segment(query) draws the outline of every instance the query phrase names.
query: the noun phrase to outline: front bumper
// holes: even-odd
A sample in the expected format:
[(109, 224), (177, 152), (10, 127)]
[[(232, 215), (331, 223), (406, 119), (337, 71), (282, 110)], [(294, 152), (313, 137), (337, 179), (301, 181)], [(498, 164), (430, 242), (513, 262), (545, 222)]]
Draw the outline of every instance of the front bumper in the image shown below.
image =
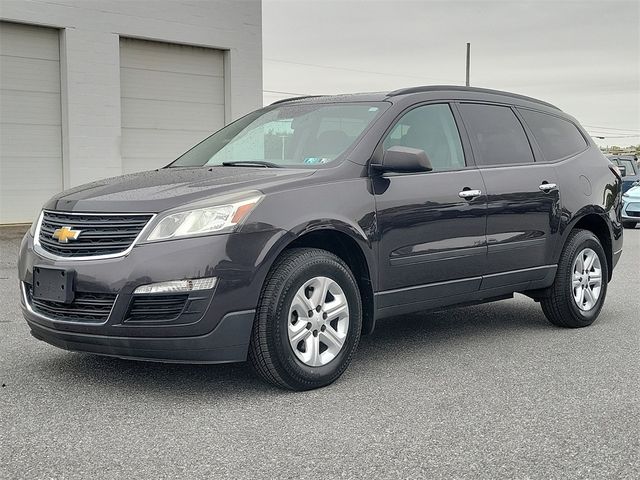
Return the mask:
[[(29, 234), (25, 235), (21, 247), (18, 270), (22, 293), (21, 297), (22, 311), (34, 337), (64, 349), (121, 357), (174, 362), (202, 362), (211, 363), (241, 361), (246, 359), (255, 310), (263, 281), (270, 265), (265, 251), (279, 232), (270, 231), (243, 234), (219, 235), (137, 245), (125, 256), (109, 259), (76, 261), (72, 259), (56, 260), (38, 255), (33, 248), (33, 239)], [(69, 269), (75, 272), (75, 291), (85, 293), (109, 295), (115, 299), (106, 320), (90, 321), (49, 315), (35, 307), (28, 293), (33, 281), (34, 267), (52, 267)], [(214, 290), (193, 292), (181, 314), (161, 321), (130, 321), (129, 314), (134, 297), (133, 292), (140, 285), (173, 280), (216, 276), (217, 282)]]
[(129, 337), (87, 334), (66, 331), (44, 326), (31, 318), (29, 312), (24, 314), (34, 337), (62, 349), (84, 352), (130, 359), (182, 363), (217, 363), (240, 362), (246, 360), (248, 344), (255, 312), (256, 311), (236, 312), (225, 315), (217, 327), (210, 333), (194, 337)]

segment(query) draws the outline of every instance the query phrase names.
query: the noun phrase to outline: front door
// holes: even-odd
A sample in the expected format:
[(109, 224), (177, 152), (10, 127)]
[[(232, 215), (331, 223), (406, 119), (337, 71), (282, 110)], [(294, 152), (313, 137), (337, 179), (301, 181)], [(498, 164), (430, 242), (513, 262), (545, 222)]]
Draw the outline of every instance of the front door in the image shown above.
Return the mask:
[(379, 249), (379, 292), (377, 296), (378, 309), (392, 308), (397, 305), (420, 302), (477, 291), (486, 265), (487, 246), (485, 237), (486, 209), (485, 187), (480, 172), (470, 163), (465, 155), (456, 121), (449, 105), (440, 103), (417, 106), (404, 114), (390, 131), (383, 142), (383, 150), (398, 145), (425, 150), (432, 164), (434, 171), (414, 174), (390, 174), (372, 179), (376, 202)]

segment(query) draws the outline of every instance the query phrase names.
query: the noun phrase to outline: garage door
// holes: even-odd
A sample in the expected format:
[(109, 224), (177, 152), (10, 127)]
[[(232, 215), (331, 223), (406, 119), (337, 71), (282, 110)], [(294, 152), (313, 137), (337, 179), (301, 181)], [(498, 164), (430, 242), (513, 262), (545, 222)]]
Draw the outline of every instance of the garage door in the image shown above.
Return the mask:
[(59, 46), (59, 32), (53, 29), (0, 22), (0, 223), (14, 223), (31, 222), (47, 199), (62, 189), (61, 116)]
[(153, 169), (164, 166), (196, 143), (224, 125), (224, 99), (223, 54), (220, 50), (122, 38), (120, 42), (122, 133), (122, 151), (123, 169), (126, 173)]

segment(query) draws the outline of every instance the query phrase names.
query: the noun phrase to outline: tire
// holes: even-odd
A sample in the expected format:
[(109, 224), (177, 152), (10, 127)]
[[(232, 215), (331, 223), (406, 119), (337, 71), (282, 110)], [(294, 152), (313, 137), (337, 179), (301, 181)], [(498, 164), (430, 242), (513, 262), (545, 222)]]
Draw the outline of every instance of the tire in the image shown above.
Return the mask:
[[(250, 363), (257, 374), (265, 380), (281, 388), (299, 391), (323, 387), (335, 381), (347, 368), (357, 348), (361, 334), (362, 320), (361, 298), (357, 283), (351, 271), (339, 257), (327, 251), (313, 248), (296, 248), (284, 252), (276, 261), (268, 275), (262, 290), (254, 322), (248, 355)], [(319, 302), (323, 290), (328, 292), (310, 317), (311, 309), (305, 310)], [(340, 315), (333, 312), (337, 309), (336, 305), (341, 306)]]
[[(595, 321), (599, 314), (605, 299), (607, 291), (608, 273), (608, 266), (605, 253), (599, 240), (592, 232), (585, 230), (576, 230), (570, 233), (561, 255), (554, 283), (545, 296), (541, 300), (541, 304), (544, 314), (551, 323), (559, 327), (574, 328), (589, 326)], [(591, 289), (592, 283), (597, 276), (594, 269), (586, 274), (576, 274), (576, 283), (580, 278), (580, 282), (574, 291), (574, 270), (575, 262), (579, 262), (578, 257), (590, 259), (583, 263), (589, 263), (592, 257), (585, 257), (589, 251), (595, 253), (597, 260), (593, 258), (593, 263), (600, 265), (600, 288), (595, 302), (589, 302), (590, 296), (585, 294), (583, 308), (578, 307), (579, 300), (574, 298), (574, 292), (580, 297), (580, 290), (584, 288), (589, 289), (592, 295), (596, 295)], [(581, 268), (578, 263), (578, 271)]]
[(633, 229), (636, 227), (637, 223), (638, 222), (631, 221), (629, 222), (623, 222), (623, 227), (629, 229)]

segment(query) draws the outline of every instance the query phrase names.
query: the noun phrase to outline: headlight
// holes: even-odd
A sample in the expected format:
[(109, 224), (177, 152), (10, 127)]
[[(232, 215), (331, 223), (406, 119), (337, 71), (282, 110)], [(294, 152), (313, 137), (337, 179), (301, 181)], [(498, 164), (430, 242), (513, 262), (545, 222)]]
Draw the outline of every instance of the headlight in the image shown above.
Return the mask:
[(153, 241), (211, 233), (221, 233), (231, 231), (245, 219), (262, 198), (262, 195), (257, 192), (251, 192), (252, 195), (243, 197), (239, 200), (232, 203), (191, 209), (168, 214), (161, 219), (147, 238), (148, 241)]
[(36, 218), (32, 223), (30, 227), (29, 232), (32, 237), (35, 237), (35, 233), (37, 228), (37, 226), (40, 222), (40, 220), (43, 214), (43, 212), (41, 211)]

